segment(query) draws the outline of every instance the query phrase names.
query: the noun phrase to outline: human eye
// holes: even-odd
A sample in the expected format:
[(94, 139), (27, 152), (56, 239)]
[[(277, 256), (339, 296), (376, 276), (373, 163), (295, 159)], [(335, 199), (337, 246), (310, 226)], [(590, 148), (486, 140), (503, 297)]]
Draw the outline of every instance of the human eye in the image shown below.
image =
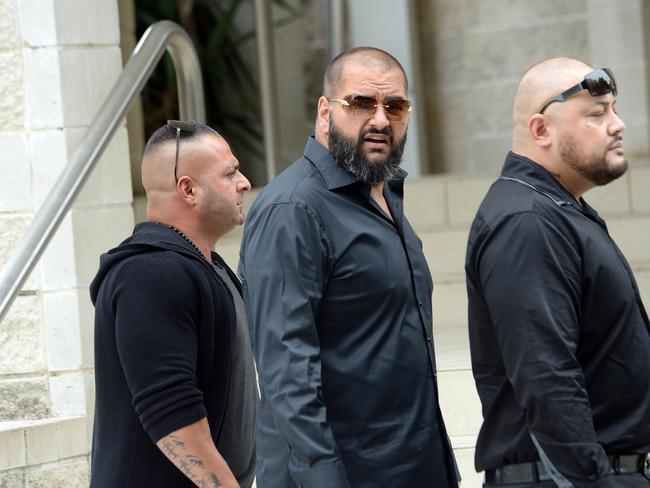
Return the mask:
[(385, 107), (387, 111), (392, 114), (401, 115), (408, 111), (409, 107), (409, 101), (400, 99), (396, 99), (394, 100), (390, 100), (386, 102)]
[(377, 103), (375, 99), (370, 97), (360, 96), (356, 96), (349, 100), (350, 106), (354, 109), (362, 110), (367, 111), (372, 110), (376, 107)]

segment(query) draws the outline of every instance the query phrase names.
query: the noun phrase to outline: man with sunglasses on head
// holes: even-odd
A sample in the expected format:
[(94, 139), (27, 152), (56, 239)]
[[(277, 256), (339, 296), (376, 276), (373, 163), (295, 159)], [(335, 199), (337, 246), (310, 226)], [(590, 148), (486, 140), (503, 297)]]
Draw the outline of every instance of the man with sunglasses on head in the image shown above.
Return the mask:
[(365, 47), (346, 51), (331, 61), (325, 72), (323, 94), (318, 101), (315, 136), (308, 139), (304, 155), (265, 188), (252, 207), (242, 243), (239, 272), (243, 282), (261, 391), (257, 487), (262, 488), (356, 488), (413, 486), (444, 488), (457, 486), (454, 459), (438, 405), (432, 332), (431, 300), (432, 280), (420, 244), (403, 211), (403, 184), (406, 174), (399, 166), (406, 139), (410, 104), (407, 98), (407, 76), (397, 59), (382, 50)]
[(605, 68), (596, 69), (574, 59), (554, 58), (535, 64), (521, 79), (515, 96), (513, 144), (500, 176), (488, 192), (471, 227), (466, 259), (470, 340), (473, 371), (485, 418), (476, 445), (475, 463), (477, 471), (485, 471), (485, 487), (550, 487), (648, 488), (650, 484), (650, 325), (630, 266), (608, 233), (605, 222), (582, 197), (589, 189), (606, 184), (623, 175), (627, 168), (622, 135), (625, 125), (616, 112), (617, 86), (612, 72)]
[(96, 399), (90, 488), (165, 487), (251, 487), (255, 474), (255, 428), (259, 398), (245, 312), (239, 280), (213, 249), (219, 238), (244, 221), (243, 194), (251, 188), (227, 142), (213, 128), (194, 122), (170, 121), (151, 136), (145, 148), (141, 176), (147, 196), (147, 222), (137, 224), (131, 237), (100, 258), (100, 267), (90, 289), (95, 311), (95, 369)]

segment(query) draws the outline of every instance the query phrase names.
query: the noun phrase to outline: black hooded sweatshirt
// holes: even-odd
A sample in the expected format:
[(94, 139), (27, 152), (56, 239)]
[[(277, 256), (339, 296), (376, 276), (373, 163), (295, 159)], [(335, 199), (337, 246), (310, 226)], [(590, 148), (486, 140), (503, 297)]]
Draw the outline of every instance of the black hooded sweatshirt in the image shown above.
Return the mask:
[[(210, 263), (206, 262), (191, 245), (173, 230), (157, 223), (145, 222), (136, 226), (133, 234), (116, 248), (101, 256), (99, 270), (90, 287), (91, 298), (95, 308), (95, 372), (96, 398), (90, 488), (119, 487), (193, 487), (193, 483), (165, 457), (154, 443), (174, 431), (207, 417), (215, 444), (218, 448), (228, 396), (232, 348), (236, 327), (236, 314), (231, 294)], [(240, 283), (217, 254), (212, 257), (227, 270), (238, 287)]]

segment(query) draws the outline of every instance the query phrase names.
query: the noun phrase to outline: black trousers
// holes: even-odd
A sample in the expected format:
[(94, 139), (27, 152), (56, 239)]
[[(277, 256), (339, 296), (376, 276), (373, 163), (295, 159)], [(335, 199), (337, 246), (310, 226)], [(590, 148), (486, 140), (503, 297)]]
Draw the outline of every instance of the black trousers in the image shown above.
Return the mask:
[[(611, 482), (608, 486), (619, 488), (650, 488), (650, 481), (646, 477), (639, 473), (632, 473), (628, 474), (611, 475)], [(557, 485), (552, 481), (543, 481), (545, 482), (531, 483), (501, 484), (484, 484), (483, 488), (557, 488)]]

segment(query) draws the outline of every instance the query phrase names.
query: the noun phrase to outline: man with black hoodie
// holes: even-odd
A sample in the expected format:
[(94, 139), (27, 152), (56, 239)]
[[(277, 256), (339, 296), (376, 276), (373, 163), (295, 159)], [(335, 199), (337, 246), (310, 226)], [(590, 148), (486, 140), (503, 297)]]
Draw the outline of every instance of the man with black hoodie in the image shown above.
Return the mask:
[(96, 400), (90, 488), (117, 487), (251, 487), (255, 473), (255, 429), (258, 401), (254, 367), (240, 285), (235, 275), (212, 249), (219, 238), (243, 222), (243, 192), (251, 189), (226, 141), (209, 126), (171, 121), (153, 134), (145, 148), (141, 175), (148, 199), (148, 221), (137, 225), (132, 236), (100, 258), (100, 268), (90, 288), (95, 308), (95, 366)]

